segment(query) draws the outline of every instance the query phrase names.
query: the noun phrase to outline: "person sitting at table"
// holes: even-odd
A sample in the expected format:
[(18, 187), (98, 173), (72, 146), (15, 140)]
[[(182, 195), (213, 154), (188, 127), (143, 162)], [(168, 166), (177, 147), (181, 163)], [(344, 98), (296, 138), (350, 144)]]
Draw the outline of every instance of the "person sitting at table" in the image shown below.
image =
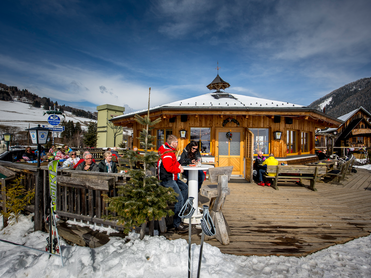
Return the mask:
[(31, 147), (27, 147), (25, 152), (22, 156), (22, 160), (23, 159), (26, 161), (32, 161), (36, 160), (36, 155), (32, 152)]
[(99, 172), (118, 173), (116, 163), (112, 161), (112, 154), (110, 151), (106, 151), (104, 154), (104, 160), (103, 160), (98, 164), (99, 170)]
[[(83, 158), (81, 158), (80, 159), (77, 163), (73, 168), (76, 169), (78, 165), (79, 165), (85, 161)], [(89, 151), (85, 151), (83, 154), (83, 157), (87, 154), (91, 154), (90, 153)], [(95, 159), (92, 159), (93, 162), (96, 163)]]
[(77, 155), (76, 151), (71, 151), (69, 154), (69, 158), (64, 161), (63, 163), (63, 167), (66, 168), (72, 168), (70, 169), (74, 168), (74, 166), (78, 163), (80, 159)]
[(68, 158), (68, 155), (64, 155), (62, 149), (61, 150), (60, 146), (54, 154), (54, 160), (57, 160), (63, 162)]
[(112, 161), (114, 162), (118, 162), (118, 152), (116, 151), (111, 150), (111, 148), (107, 148), (107, 152), (108, 151), (112, 153)]
[(88, 152), (85, 152), (83, 157), (84, 159), (84, 161), (77, 166), (76, 169), (77, 170), (84, 171), (88, 171), (99, 172), (99, 168), (97, 164), (94, 162), (93, 161), (92, 154)]
[(160, 158), (157, 165), (158, 177), (160, 181), (161, 186), (168, 188), (172, 188), (178, 195), (176, 198), (178, 203), (175, 203), (174, 211), (173, 224), (177, 232), (184, 232), (188, 231), (188, 227), (186, 227), (182, 224), (181, 219), (178, 215), (181, 209), (188, 198), (188, 185), (178, 179), (178, 174), (184, 172), (182, 165), (178, 161), (175, 153), (177, 149), (178, 143), (178, 138), (174, 135), (169, 135), (166, 143), (159, 147), (158, 151)]
[(327, 158), (326, 151), (327, 150), (322, 150), (324, 151), (319, 151), (317, 155), (319, 160), (322, 160)]
[(254, 169), (255, 169), (257, 174), (256, 175), (255, 180), (257, 179), (259, 175), (258, 174), (260, 168), (261, 170), (262, 164), (265, 161), (266, 157), (264, 156), (262, 151), (258, 151), (257, 156), (255, 159), (254, 165)]
[(54, 156), (51, 154), (53, 153), (47, 152), (45, 156), (43, 157), (43, 161), (50, 161), (54, 160)]
[(54, 144), (53, 146), (51, 146), (50, 150), (49, 148), (49, 153), (54, 154), (54, 153), (56, 150), (56, 148)]
[[(262, 163), (262, 167), (259, 169), (258, 173), (259, 177), (259, 181), (258, 185), (263, 186), (269, 186), (271, 185), (268, 180), (264, 182), (263, 179), (265, 174), (266, 174), (267, 166), (270, 165), (274, 166), (279, 164), (277, 160), (274, 158), (273, 154), (270, 154), (268, 158)], [(273, 174), (267, 174), (269, 176), (275, 176), (275, 174), (271, 173)]]
[[(179, 160), (179, 162), (182, 166), (186, 166), (192, 164), (196, 164), (199, 159), (201, 159), (201, 155), (198, 149), (198, 143), (194, 141), (191, 141), (184, 149)], [(203, 182), (205, 178), (205, 174), (204, 174), (203, 170), (198, 170), (198, 191), (200, 191)], [(189, 171), (185, 169), (182, 175), (187, 179), (187, 184), (189, 185), (188, 183)]]
[(72, 149), (66, 145), (63, 146), (63, 151), (65, 155), (68, 155), (71, 151), (72, 153)]

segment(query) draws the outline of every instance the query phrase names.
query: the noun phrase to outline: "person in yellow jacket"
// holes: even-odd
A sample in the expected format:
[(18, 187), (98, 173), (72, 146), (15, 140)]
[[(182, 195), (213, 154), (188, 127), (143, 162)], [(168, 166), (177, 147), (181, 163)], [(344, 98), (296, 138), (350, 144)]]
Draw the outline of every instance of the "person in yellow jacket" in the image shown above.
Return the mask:
[[(271, 185), (268, 181), (264, 182), (263, 179), (263, 175), (266, 173), (267, 165), (277, 165), (279, 164), (278, 161), (274, 158), (273, 154), (270, 154), (268, 158), (262, 163), (262, 168), (259, 169), (259, 181), (258, 185), (263, 186), (269, 186)], [(267, 175), (274, 176), (274, 174), (273, 174), (269, 174)]]

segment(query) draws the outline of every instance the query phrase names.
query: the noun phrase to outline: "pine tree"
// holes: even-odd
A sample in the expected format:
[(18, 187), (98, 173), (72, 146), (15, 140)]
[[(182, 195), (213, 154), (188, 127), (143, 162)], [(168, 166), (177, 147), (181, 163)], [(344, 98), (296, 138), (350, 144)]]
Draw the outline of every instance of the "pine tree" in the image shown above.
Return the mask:
[[(125, 186), (119, 188), (117, 197), (108, 198), (108, 209), (113, 212), (117, 213), (117, 216), (109, 216), (108, 218), (116, 220), (125, 227), (125, 232), (127, 232), (132, 228), (142, 226), (142, 231), (145, 227), (147, 222), (153, 220), (159, 220), (167, 215), (174, 215), (173, 211), (168, 209), (168, 205), (176, 202), (176, 194), (173, 189), (164, 187), (159, 184), (159, 180), (148, 171), (149, 167), (155, 167), (159, 157), (156, 151), (148, 151), (150, 147), (154, 147), (153, 142), (154, 136), (150, 136), (150, 130), (161, 121), (160, 117), (152, 122), (149, 116), (149, 111), (150, 97), (149, 95), (148, 108), (148, 115), (143, 117), (135, 114), (135, 120), (145, 127), (142, 131), (139, 138), (144, 148), (144, 155), (138, 155), (132, 150), (128, 151), (129, 156), (143, 163), (143, 169), (133, 169), (129, 170), (130, 179)], [(141, 233), (141, 240), (144, 236), (144, 233)]]
[(95, 122), (90, 122), (88, 125), (88, 131), (84, 134), (84, 138), (83, 140), (85, 145), (86, 145), (90, 147), (95, 147), (97, 142), (97, 123)]

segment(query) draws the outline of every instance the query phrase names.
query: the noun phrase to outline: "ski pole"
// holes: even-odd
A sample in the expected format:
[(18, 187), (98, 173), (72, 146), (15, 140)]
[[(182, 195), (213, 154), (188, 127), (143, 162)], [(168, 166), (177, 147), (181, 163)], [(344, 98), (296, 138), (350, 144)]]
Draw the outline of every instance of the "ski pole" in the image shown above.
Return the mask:
[(53, 255), (58, 257), (61, 255), (50, 253), (46, 251), (41, 250), (27, 246), (20, 244), (12, 242), (6, 240), (0, 239), (0, 241), (6, 243), (22, 247), (36, 251), (44, 253), (51, 255)]
[(193, 197), (189, 197), (183, 206), (178, 215), (180, 218), (185, 219), (189, 219), (189, 238), (188, 245), (189, 243), (188, 252), (188, 278), (192, 277), (191, 276), (191, 229), (192, 231), (191, 217), (192, 217), (195, 210), (195, 209), (193, 206)]
[(212, 219), (209, 213), (209, 207), (206, 205), (204, 205), (203, 208), (203, 216), (201, 220), (201, 226), (202, 230), (199, 259), (198, 268), (197, 278), (201, 277), (200, 276), (201, 263), (203, 247), (204, 235), (211, 236), (215, 235), (215, 227)]

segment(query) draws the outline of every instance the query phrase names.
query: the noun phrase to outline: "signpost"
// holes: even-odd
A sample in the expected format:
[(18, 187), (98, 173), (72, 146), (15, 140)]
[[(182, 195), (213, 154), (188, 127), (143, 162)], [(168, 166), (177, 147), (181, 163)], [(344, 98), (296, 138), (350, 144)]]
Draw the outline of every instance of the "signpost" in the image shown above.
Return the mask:
[(53, 114), (49, 116), (48, 119), (48, 123), (53, 126), (55, 126), (59, 125), (61, 120), (60, 120), (59, 116), (58, 116), (54, 114)]
[[(60, 118), (58, 116), (54, 115), (50, 115), (48, 119), (49, 124), (53, 125), (52, 126), (42, 125), (43, 128), (45, 128), (49, 129), (52, 133), (52, 143), (54, 146), (54, 132), (62, 132), (66, 129), (65, 128), (64, 126), (55, 126), (58, 125), (60, 123)], [(58, 124), (54, 124), (57, 123), (59, 123)], [(56, 117), (51, 117), (54, 116)]]

